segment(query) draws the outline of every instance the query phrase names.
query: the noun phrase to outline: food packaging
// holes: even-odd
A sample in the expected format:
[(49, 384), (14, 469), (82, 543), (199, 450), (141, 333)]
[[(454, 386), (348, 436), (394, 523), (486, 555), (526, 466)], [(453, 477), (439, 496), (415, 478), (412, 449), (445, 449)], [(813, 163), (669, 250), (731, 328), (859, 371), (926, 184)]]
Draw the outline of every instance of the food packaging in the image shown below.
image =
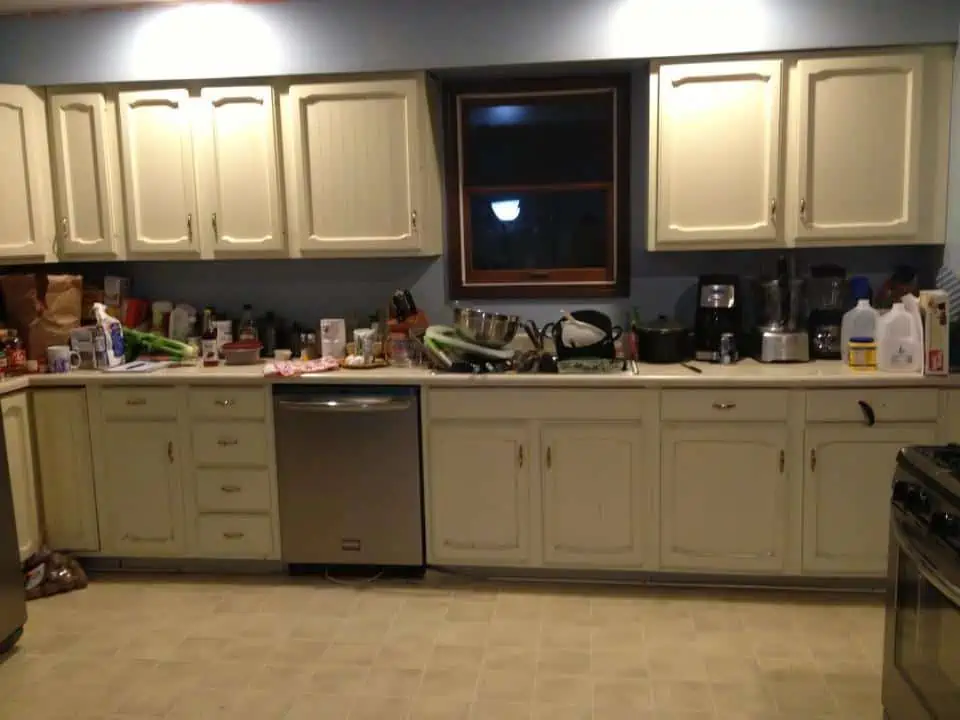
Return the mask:
[(94, 309), (98, 327), (102, 333), (105, 345), (104, 359), (106, 369), (118, 366), (125, 362), (125, 349), (122, 325), (117, 319), (109, 315), (104, 304), (96, 303)]
[(130, 291), (130, 283), (129, 279), (115, 276), (104, 276), (104, 304), (110, 307), (114, 307), (119, 308), (129, 295)]
[(48, 346), (67, 344), (72, 330), (80, 326), (80, 321), (83, 293), (81, 275), (20, 274), (3, 276), (0, 280), (8, 322), (17, 330), (25, 345), (28, 359), (40, 360), (45, 357)]
[(346, 326), (344, 318), (328, 318), (320, 320), (320, 333), (321, 353), (322, 357), (330, 357), (341, 359), (345, 358), (346, 342)]
[(939, 375), (944, 376), (949, 374), (949, 298), (947, 292), (943, 290), (925, 290), (920, 292), (920, 308), (923, 324), (924, 354), (923, 371), (925, 375)]

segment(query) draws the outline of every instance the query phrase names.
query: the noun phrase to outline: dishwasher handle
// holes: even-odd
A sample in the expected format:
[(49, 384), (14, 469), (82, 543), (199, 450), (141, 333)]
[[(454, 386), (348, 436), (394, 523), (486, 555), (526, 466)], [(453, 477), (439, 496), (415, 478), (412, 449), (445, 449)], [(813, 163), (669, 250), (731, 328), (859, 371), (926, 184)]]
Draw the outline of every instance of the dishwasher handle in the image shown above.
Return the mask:
[(314, 397), (308, 400), (278, 400), (278, 408), (286, 411), (324, 413), (331, 412), (364, 413), (400, 411), (409, 409), (412, 405), (412, 401), (404, 398), (369, 396), (344, 397), (340, 396)]

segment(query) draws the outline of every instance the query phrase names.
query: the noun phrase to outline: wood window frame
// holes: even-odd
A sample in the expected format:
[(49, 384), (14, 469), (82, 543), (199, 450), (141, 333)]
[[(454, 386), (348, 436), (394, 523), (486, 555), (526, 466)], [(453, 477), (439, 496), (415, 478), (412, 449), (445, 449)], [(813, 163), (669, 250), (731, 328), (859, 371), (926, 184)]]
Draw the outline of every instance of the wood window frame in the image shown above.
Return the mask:
[[(447, 248), (446, 255), (449, 294), (452, 299), (625, 297), (629, 295), (630, 265), (630, 211), (629, 204), (630, 156), (630, 76), (625, 74), (587, 76), (571, 78), (541, 78), (476, 81), (444, 84), (444, 135)], [(522, 100), (526, 97), (583, 92), (598, 92), (613, 91), (614, 117), (613, 182), (570, 183), (504, 186), (464, 189), (462, 181), (461, 145), (461, 98), (491, 96)], [(608, 236), (607, 266), (602, 268), (565, 268), (513, 270), (476, 270), (470, 267), (472, 240), (469, 233), (470, 193), (534, 190), (568, 190), (609, 189), (607, 206)]]

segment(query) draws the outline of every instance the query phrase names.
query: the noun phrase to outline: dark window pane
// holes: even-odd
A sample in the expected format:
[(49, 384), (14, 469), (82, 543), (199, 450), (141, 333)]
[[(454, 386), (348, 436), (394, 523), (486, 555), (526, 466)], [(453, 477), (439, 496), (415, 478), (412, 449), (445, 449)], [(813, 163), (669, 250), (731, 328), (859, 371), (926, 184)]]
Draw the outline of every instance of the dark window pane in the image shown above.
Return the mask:
[(476, 270), (517, 270), (577, 268), (604, 268), (608, 259), (608, 239), (611, 235), (608, 203), (610, 199), (610, 189), (559, 191), (527, 191), (507, 193), (469, 193), (469, 229), (472, 245), (472, 268)]
[(612, 91), (601, 92), (503, 98), (463, 99), (462, 109), (462, 156), (464, 171), (463, 183), (465, 187), (487, 187), (576, 183), (609, 182), (613, 180), (614, 95)]

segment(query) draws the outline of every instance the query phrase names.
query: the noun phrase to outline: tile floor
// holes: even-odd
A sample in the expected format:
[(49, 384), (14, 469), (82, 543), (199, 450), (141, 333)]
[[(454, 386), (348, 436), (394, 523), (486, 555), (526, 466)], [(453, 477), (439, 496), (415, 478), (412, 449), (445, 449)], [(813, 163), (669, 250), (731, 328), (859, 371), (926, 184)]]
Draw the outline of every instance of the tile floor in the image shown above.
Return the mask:
[(28, 627), (18, 649), (0, 667), (0, 718), (130, 718), (270, 720), (425, 720), (534, 720), (602, 720), (626, 718), (633, 720), (878, 720), (883, 612), (880, 596), (838, 596), (813, 593), (684, 590), (579, 585), (497, 584), (434, 575), (422, 584), (386, 583), (344, 587), (320, 579), (112, 576), (96, 577), (87, 590), (29, 603)]

